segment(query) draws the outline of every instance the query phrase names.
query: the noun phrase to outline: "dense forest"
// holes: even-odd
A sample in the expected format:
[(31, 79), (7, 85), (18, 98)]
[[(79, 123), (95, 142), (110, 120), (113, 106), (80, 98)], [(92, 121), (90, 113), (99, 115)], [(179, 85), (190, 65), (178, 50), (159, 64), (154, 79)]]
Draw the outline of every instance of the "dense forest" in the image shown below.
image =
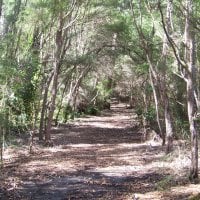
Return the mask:
[(29, 137), (29, 147), (31, 152), (36, 140), (45, 147), (53, 147), (54, 143), (52, 139), (52, 128), (69, 122), (76, 118), (91, 115), (99, 116), (103, 110), (110, 109), (113, 100), (126, 104), (125, 109), (129, 109), (136, 114), (145, 141), (149, 130), (153, 130), (162, 138), (162, 146), (166, 154), (170, 154), (174, 151), (173, 144), (175, 140), (183, 140), (189, 143), (191, 165), (187, 172), (190, 181), (195, 182), (198, 178), (198, 144), (200, 108), (200, 22), (200, 0), (61, 0), (0, 0), (0, 131), (1, 166), (4, 166), (4, 151), (12, 144), (13, 140), (23, 137)]

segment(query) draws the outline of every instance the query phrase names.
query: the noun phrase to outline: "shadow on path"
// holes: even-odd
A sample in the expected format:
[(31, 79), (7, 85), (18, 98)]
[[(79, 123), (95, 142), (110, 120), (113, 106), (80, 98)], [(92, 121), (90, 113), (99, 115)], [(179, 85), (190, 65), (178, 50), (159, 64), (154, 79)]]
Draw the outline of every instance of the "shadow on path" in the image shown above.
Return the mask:
[(4, 170), (4, 181), (9, 183), (9, 192), (2, 188), (0, 190), (0, 199), (33, 200), (60, 200), (83, 199), (113, 199), (118, 200), (128, 199), (133, 199), (135, 193), (146, 193), (156, 191), (158, 182), (169, 176), (170, 170), (166, 168), (161, 170), (155, 163), (159, 161), (164, 155), (161, 146), (150, 146), (145, 143), (141, 143), (141, 134), (133, 110), (125, 109), (125, 105), (121, 104), (117, 106), (112, 106), (110, 111), (105, 111), (102, 116), (82, 118), (68, 124), (64, 124), (59, 127), (52, 130), (52, 136), (55, 147), (49, 148), (43, 148), (38, 145), (33, 155), (23, 155), (7, 165)]

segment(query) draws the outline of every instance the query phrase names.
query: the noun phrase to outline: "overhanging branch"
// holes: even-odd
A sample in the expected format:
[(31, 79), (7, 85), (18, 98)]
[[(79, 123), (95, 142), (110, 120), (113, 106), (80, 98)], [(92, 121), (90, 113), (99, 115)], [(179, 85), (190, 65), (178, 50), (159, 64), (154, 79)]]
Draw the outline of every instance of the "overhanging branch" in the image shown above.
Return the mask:
[(178, 52), (178, 50), (175, 43), (169, 34), (166, 28), (166, 26), (165, 22), (164, 17), (160, 3), (159, 1), (158, 6), (158, 8), (160, 12), (161, 18), (163, 29), (168, 40), (170, 45), (171, 45), (174, 55), (178, 63), (187, 71), (188, 71), (187, 66), (187, 65), (183, 60), (182, 61)]

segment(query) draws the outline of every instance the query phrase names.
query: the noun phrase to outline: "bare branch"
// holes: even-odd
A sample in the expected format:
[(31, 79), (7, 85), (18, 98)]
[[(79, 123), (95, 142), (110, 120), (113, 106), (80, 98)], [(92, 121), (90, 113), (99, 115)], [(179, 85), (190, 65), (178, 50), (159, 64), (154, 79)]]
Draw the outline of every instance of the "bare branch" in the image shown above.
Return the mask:
[(75, 19), (70, 20), (70, 22), (62, 29), (64, 30), (69, 28), (70, 27), (75, 23), (79, 16), (78, 11), (77, 9), (75, 17), (73, 18)]
[(169, 42), (171, 46), (174, 53), (174, 57), (175, 56), (177, 61), (182, 67), (188, 71), (187, 66), (185, 62), (186, 61), (181, 60), (180, 56), (178, 52), (178, 50), (175, 43), (169, 34), (166, 28), (166, 26), (163, 13), (162, 14), (162, 9), (159, 1), (158, 6), (161, 16), (161, 19), (164, 31)]
[(74, 9), (76, 4), (76, 0), (73, 0), (72, 5), (69, 11), (65, 14), (63, 18), (65, 19), (66, 18), (70, 15), (72, 14), (70, 13), (72, 13)]

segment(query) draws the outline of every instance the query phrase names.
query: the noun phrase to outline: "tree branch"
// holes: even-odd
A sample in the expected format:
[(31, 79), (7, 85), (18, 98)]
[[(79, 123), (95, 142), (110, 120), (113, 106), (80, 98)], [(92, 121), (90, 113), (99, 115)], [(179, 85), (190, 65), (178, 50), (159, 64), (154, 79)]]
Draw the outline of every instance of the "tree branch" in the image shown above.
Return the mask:
[(167, 38), (171, 46), (174, 53), (174, 57), (175, 56), (177, 61), (184, 69), (188, 71), (187, 66), (185, 62), (186, 61), (181, 60), (180, 56), (176, 47), (176, 44), (175, 43), (169, 34), (166, 28), (166, 25), (164, 20), (164, 16), (162, 12), (162, 7), (161, 9), (160, 1), (158, 4), (158, 8), (160, 12), (161, 16), (161, 19), (164, 31)]

